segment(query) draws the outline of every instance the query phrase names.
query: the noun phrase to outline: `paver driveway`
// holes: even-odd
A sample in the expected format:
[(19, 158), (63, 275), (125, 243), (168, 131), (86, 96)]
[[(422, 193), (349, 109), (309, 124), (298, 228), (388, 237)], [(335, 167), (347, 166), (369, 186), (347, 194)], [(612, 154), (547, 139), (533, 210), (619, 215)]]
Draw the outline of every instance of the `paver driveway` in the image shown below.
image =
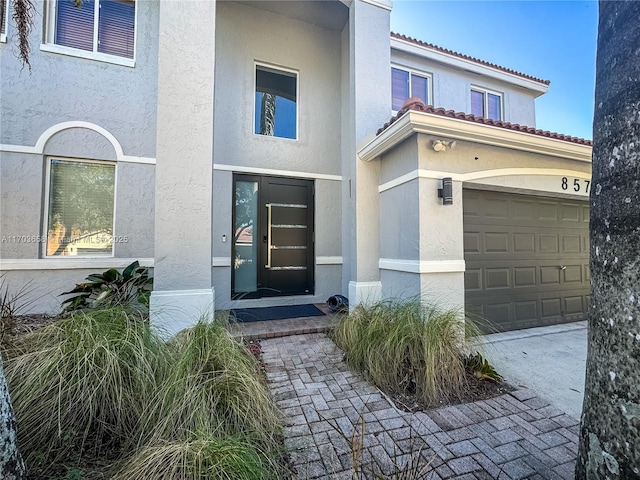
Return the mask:
[(421, 478), (437, 480), (443, 478), (470, 479), (572, 479), (577, 449), (577, 421), (540, 398), (531, 390), (523, 389), (488, 400), (446, 407), (424, 413), (409, 414), (398, 410), (373, 386), (347, 368), (342, 353), (325, 334), (317, 333), (262, 340), (263, 356), (272, 393), (285, 418), (285, 443), (300, 479), (351, 479), (353, 474), (352, 448), (349, 441), (355, 433), (360, 438), (362, 420), (365, 424), (360, 461), (364, 473), (361, 478), (374, 478), (372, 471), (389, 474), (413, 461), (422, 467)]

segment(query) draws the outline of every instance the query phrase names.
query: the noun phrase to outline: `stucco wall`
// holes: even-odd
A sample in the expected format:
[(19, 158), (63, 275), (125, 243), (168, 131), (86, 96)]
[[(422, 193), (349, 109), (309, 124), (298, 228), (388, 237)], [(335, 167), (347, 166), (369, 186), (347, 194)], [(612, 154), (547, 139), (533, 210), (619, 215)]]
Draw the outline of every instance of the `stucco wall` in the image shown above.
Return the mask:
[[(215, 92), (214, 163), (221, 164), (313, 173), (340, 174), (341, 109), (340, 80), (340, 32), (323, 28), (253, 8), (229, 2), (219, 2), (217, 7)], [(298, 141), (254, 134), (255, 61), (298, 71)]]
[(470, 92), (472, 86), (484, 88), (503, 94), (503, 103), (504, 121), (535, 127), (535, 95), (519, 87), (485, 76), (474, 74), (404, 52), (393, 49), (391, 53), (391, 61), (398, 66), (413, 69), (420, 72), (431, 74), (433, 79), (433, 106), (440, 107), (466, 113), (471, 113), (471, 103)]

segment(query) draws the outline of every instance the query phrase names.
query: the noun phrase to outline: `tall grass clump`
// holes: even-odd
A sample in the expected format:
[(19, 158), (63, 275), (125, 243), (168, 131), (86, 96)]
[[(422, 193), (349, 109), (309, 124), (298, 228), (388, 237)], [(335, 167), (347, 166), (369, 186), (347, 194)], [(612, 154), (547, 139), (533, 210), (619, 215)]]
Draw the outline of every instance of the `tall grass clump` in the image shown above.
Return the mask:
[(20, 445), (28, 465), (38, 465), (45, 471), (48, 465), (59, 464), (86, 454), (95, 457), (117, 455), (122, 444), (135, 433), (140, 417), (157, 390), (159, 381), (169, 365), (164, 343), (151, 331), (145, 318), (139, 314), (128, 312), (120, 308), (78, 312), (17, 339), (6, 353), (5, 369), (18, 425)]
[(477, 329), (472, 322), (465, 322), (458, 312), (441, 310), (437, 307), (423, 304), (418, 300), (388, 300), (368, 306), (357, 305), (351, 314), (342, 318), (334, 333), (334, 340), (345, 353), (346, 362), (353, 368), (364, 373), (370, 380), (381, 388), (396, 392), (414, 394), (427, 405), (434, 405), (460, 395), (467, 385), (464, 360), (467, 338), (477, 334)]
[(271, 397), (265, 382), (261, 376), (255, 359), (244, 345), (233, 339), (221, 321), (201, 321), (192, 328), (181, 333), (171, 344), (173, 361), (169, 372), (144, 417), (139, 440), (141, 444), (154, 445), (163, 441), (188, 441), (195, 431), (208, 438), (242, 435), (250, 437), (259, 450), (266, 451), (276, 447), (281, 430), (281, 422), (278, 411)]
[(215, 438), (198, 438), (187, 441), (175, 441), (142, 448), (123, 465), (113, 478), (115, 480), (143, 479), (148, 480), (182, 480), (205, 479), (234, 480), (260, 480), (272, 478), (263, 458), (257, 454), (251, 442), (240, 435), (221, 439)]

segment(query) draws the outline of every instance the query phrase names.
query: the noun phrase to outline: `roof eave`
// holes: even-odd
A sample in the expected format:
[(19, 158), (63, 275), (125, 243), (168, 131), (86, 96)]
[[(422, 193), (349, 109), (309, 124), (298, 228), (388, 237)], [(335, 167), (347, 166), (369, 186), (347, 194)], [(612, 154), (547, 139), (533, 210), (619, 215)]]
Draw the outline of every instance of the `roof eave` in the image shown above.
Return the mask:
[(588, 145), (584, 145), (566, 141), (498, 127), (414, 111), (409, 111), (401, 117), (358, 151), (358, 155), (362, 160), (369, 161), (374, 160), (390, 150), (415, 133), (420, 133), (445, 137), (445, 138), (471, 142), (552, 156), (572, 160), (591, 163), (592, 147)]
[(549, 85), (535, 80), (501, 70), (450, 54), (448, 54), (426, 46), (422, 46), (408, 41), (391, 37), (391, 48), (418, 56), (459, 69), (469, 71), (524, 88), (534, 93), (536, 97), (547, 93)]

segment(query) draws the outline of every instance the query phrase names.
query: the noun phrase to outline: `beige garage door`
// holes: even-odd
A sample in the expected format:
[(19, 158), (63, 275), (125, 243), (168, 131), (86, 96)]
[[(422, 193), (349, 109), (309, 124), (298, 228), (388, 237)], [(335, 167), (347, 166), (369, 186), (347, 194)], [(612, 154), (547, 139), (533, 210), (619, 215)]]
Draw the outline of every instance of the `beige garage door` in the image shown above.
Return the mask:
[(466, 266), (465, 279), (465, 309), (490, 321), (494, 330), (503, 331), (582, 320), (586, 319), (589, 297), (589, 209), (587, 201), (530, 196), (464, 189), (464, 245)]

